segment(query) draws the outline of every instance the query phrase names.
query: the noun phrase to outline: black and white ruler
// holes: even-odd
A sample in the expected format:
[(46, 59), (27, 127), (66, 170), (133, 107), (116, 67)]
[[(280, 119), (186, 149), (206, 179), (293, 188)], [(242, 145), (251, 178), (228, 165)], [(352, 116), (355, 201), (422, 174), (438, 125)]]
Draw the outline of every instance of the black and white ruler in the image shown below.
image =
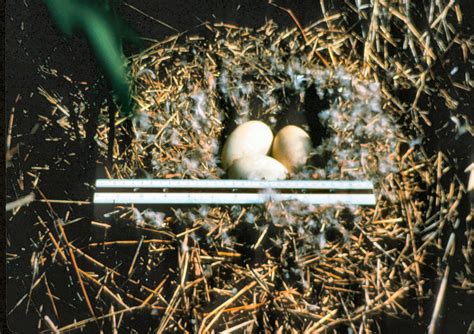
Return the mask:
[(324, 180), (293, 180), (273, 181), (239, 180), (192, 180), (162, 179), (97, 179), (96, 184), (96, 191), (93, 201), (95, 205), (120, 205), (132, 204), (139, 205), (191, 205), (202, 204), (213, 205), (236, 204), (245, 205), (262, 204), (270, 200), (281, 201), (296, 200), (310, 204), (321, 205), (328, 205), (341, 204), (371, 206), (375, 205), (376, 201), (372, 182), (368, 181)]

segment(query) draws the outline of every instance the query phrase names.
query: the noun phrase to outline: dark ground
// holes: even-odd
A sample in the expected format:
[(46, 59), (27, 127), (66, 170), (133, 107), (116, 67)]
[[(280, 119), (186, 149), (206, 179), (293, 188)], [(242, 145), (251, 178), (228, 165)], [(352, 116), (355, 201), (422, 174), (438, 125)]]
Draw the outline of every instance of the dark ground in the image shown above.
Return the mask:
[[(7, 1), (5, 21), (6, 29), (5, 56), (6, 96), (6, 122), (15, 107), (15, 124), (13, 130), (15, 143), (21, 143), (19, 149), (22, 156), (32, 148), (29, 159), (25, 162), (14, 160), (14, 167), (7, 169), (7, 202), (27, 194), (30, 181), (25, 175), (26, 188), (22, 193), (15, 184), (21, 170), (28, 170), (33, 165), (41, 166), (65, 152), (76, 151), (78, 159), (71, 160), (72, 166), (59, 165), (41, 174), (41, 188), (48, 198), (62, 198), (66, 196), (77, 199), (83, 199), (91, 196), (91, 191), (82, 185), (86, 182), (93, 185), (95, 178), (95, 168), (96, 148), (91, 135), (83, 142), (68, 142), (67, 147), (55, 142), (43, 142), (44, 135), (61, 136), (61, 134), (31, 134), (40, 114), (50, 110), (50, 105), (36, 91), (40, 85), (67, 98), (72, 86), (65, 85), (63, 79), (43, 79), (37, 67), (44, 65), (72, 78), (77, 82), (96, 83), (101, 72), (84, 38), (77, 36), (68, 39), (61, 35), (41, 1), (24, 0), (20, 1)], [(291, 26), (295, 24), (287, 14), (263, 1), (147, 1), (132, 0), (128, 2), (150, 15), (164, 21), (180, 31), (192, 28), (203, 21), (234, 23), (243, 26), (260, 27), (267, 18), (271, 18), (281, 25)], [(36, 210), (43, 210), (33, 203), (28, 210), (22, 210), (22, 215), (7, 223), (7, 228), (12, 242), (7, 251), (26, 257), (18, 266), (8, 268), (7, 277), (23, 277), (30, 274), (29, 253), (32, 220), (36, 219)], [(440, 332), (466, 333), (470, 322), (474, 319), (474, 306), (467, 295), (449, 287), (443, 315), (443, 327)], [(122, 11), (124, 18), (140, 36), (159, 40), (175, 32), (123, 5)], [(383, 333), (417, 333), (426, 332), (426, 323), (429, 319), (434, 302), (429, 301), (425, 314), (428, 318), (410, 321), (387, 320), (384, 324)], [(299, 1), (297, 6), (291, 1), (279, 1), (280, 5), (291, 8), (303, 25), (321, 18), (319, 1)], [(27, 333), (36, 332), (36, 314), (25, 315), (25, 309), (21, 307), (10, 315), (8, 325), (12, 332)], [(460, 160), (458, 174), (467, 165), (470, 141), (462, 145), (458, 141), (435, 138), (431, 144), (432, 149), (439, 147), (453, 152)], [(18, 281), (8, 280), (6, 310), (9, 311), (28, 288)], [(95, 89), (91, 89), (86, 96), (88, 100), (102, 101), (108, 97), (108, 87), (104, 84), (98, 84)], [(461, 259), (454, 259), (452, 272), (459, 268)], [(86, 130), (91, 134), (95, 132), (93, 119)], [(91, 208), (82, 208), (84, 216), (91, 215)], [(461, 107), (468, 111), (470, 103), (468, 98)], [(469, 1), (464, 1), (463, 8), (470, 8)], [(22, 98), (15, 102), (19, 93)], [(439, 284), (432, 282), (435, 288)]]

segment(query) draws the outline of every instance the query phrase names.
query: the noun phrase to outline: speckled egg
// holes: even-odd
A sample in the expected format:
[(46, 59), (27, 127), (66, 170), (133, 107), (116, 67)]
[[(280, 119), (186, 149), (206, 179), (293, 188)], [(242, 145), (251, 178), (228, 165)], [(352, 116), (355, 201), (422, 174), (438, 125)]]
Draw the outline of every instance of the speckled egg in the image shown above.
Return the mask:
[(293, 172), (297, 168), (305, 165), (312, 147), (311, 139), (305, 131), (299, 127), (294, 125), (289, 125), (282, 128), (275, 137), (272, 147), (272, 156), (286, 167), (289, 172)]
[(236, 159), (228, 170), (228, 175), (230, 179), (266, 180), (282, 180), (286, 178), (288, 174), (286, 167), (276, 160), (266, 155), (254, 155), (252, 156), (248, 156)]
[(224, 169), (228, 169), (235, 160), (247, 156), (266, 155), (270, 151), (273, 139), (273, 134), (270, 128), (264, 123), (260, 121), (249, 121), (240, 125), (230, 134), (225, 143), (222, 151), (221, 158), (222, 165)]

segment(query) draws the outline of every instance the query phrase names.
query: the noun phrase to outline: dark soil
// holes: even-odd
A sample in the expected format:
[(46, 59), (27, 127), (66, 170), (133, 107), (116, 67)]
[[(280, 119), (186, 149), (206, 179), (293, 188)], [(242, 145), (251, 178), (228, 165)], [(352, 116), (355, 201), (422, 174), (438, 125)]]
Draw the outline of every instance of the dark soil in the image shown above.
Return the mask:
[[(15, 115), (12, 146), (19, 144), (19, 153), (11, 162), (13, 167), (7, 168), (6, 197), (7, 202), (28, 194), (32, 179), (24, 173), (34, 166), (50, 165), (50, 169), (41, 173), (40, 187), (47, 198), (64, 198), (82, 200), (92, 197), (92, 188), (83, 185), (95, 183), (97, 147), (93, 139), (100, 105), (93, 105), (94, 101), (110, 100), (108, 86), (100, 78), (101, 72), (85, 39), (79, 35), (69, 38), (64, 37), (52, 21), (43, 3), (39, 1), (7, 1), (5, 18), (6, 30), (5, 42), (6, 116), (7, 125), (13, 107)], [(150, 15), (164, 21), (180, 31), (191, 29), (203, 33), (194, 27), (204, 21), (232, 23), (243, 26), (259, 27), (270, 17), (282, 26), (293, 26), (294, 22), (287, 14), (263, 1), (145, 1), (132, 0), (128, 2)], [(35, 127), (41, 114), (49, 115), (50, 104), (36, 92), (41, 85), (67, 99), (74, 99), (69, 95), (75, 84), (65, 85), (65, 80), (61, 78), (44, 77), (38, 69), (42, 65), (57, 70), (60, 75), (65, 74), (76, 82), (86, 82), (90, 89), (85, 92), (85, 98), (92, 106), (89, 120), (86, 126), (87, 138), (83, 140), (72, 140), (70, 135), (59, 130), (35, 131)], [(29, 289), (31, 280), (31, 253), (35, 247), (31, 241), (37, 239), (37, 229), (33, 224), (38, 216), (47, 217), (46, 206), (40, 203), (33, 203), (13, 217), (7, 217), (8, 253), (17, 254), (22, 258), (7, 268), (7, 289), (6, 308), (7, 314)], [(428, 149), (432, 151), (443, 150), (458, 164), (453, 172), (466, 179), (464, 171), (469, 162), (470, 152), (474, 152), (472, 138), (465, 136), (456, 139), (449, 128), (436, 132), (450, 115), (441, 98), (434, 97), (431, 119), (433, 122)], [(441, 332), (466, 333), (473, 316), (474, 304), (471, 297), (449, 286), (444, 307)], [(171, 30), (123, 5), (122, 14), (131, 27), (141, 36), (157, 40), (173, 34)], [(434, 306), (434, 299), (428, 299), (423, 317), (414, 316), (413, 320), (386, 319), (381, 329), (383, 333), (414, 333), (425, 332)], [(8, 316), (8, 326), (12, 332), (25, 333), (37, 332), (39, 305), (29, 305), (28, 312), (24, 303)], [(303, 26), (322, 17), (319, 1), (299, 1), (297, 6), (291, 1), (278, 1), (279, 5), (292, 9)], [(459, 271), (463, 264), (460, 248), (465, 242), (464, 228), (458, 232), (456, 254), (451, 267), (452, 274)], [(466, 92), (459, 92), (460, 107), (463, 113), (472, 115), (472, 98)], [(83, 238), (90, 237), (90, 230), (77, 222), (69, 234)], [(74, 206), (75, 215), (90, 219), (94, 215), (91, 206)], [(58, 204), (54, 208), (60, 218), (70, 208)], [(70, 165), (66, 164), (58, 158), (74, 152), (76, 157), (68, 158)], [(23, 173), (26, 185), (23, 191), (18, 187), (17, 181)], [(410, 92), (399, 92), (399, 98), (410, 100)], [(86, 310), (77, 310), (69, 315), (70, 321)], [(126, 53), (131, 54), (137, 50), (131, 45), (125, 45)], [(443, 64), (437, 64), (433, 70), (443, 72)], [(432, 282), (434, 295), (439, 284), (437, 280)], [(468, 0), (460, 7), (472, 10)], [(468, 207), (467, 200), (460, 209), (467, 213)], [(28, 151), (30, 156), (25, 161), (17, 158), (25, 156)], [(44, 141), (57, 136), (60, 141)], [(327, 1), (336, 7), (340, 1)], [(473, 33), (467, 25), (464, 33)], [(469, 13), (464, 13), (465, 18), (469, 19)], [(68, 289), (66, 281), (62, 288)], [(18, 94), (22, 99), (16, 101)]]

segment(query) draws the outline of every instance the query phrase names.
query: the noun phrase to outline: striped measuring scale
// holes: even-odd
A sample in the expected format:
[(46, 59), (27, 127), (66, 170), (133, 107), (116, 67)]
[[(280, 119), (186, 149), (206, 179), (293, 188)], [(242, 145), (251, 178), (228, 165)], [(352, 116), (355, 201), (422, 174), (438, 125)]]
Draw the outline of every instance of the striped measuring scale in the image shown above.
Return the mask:
[(127, 204), (142, 205), (213, 205), (237, 204), (244, 205), (254, 205), (263, 204), (269, 200), (280, 201), (297, 200), (308, 204), (323, 205), (332, 205), (339, 204), (373, 206), (376, 202), (373, 185), (371, 181), (321, 180), (289, 180), (275, 181), (253, 180), (188, 180), (166, 179), (97, 179), (93, 203), (98, 206)]

